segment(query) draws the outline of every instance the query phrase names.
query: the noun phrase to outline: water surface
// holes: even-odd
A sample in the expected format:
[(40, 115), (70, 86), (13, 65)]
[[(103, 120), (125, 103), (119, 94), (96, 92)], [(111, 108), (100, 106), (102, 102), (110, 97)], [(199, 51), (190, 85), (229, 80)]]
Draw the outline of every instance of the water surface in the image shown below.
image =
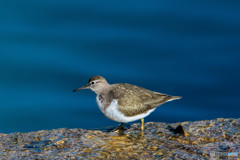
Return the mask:
[(172, 95), (183, 96), (182, 100), (170, 102), (155, 110), (145, 121), (169, 122), (188, 121), (226, 117), (239, 118), (240, 78), (239, 73), (240, 67), (239, 63), (240, 55), (240, 20), (239, 1), (157, 1), (123, 1), (119, 2), (105, 1), (89, 1), (63, 0), (59, 1), (51, 0), (46, 1), (40, 0), (9, 1), (0, 2), (0, 92), (1, 99), (0, 104), (0, 132), (6, 133), (19, 131), (24, 132), (65, 127), (72, 128), (93, 128), (119, 124), (104, 117), (98, 108), (95, 101), (95, 94), (87, 90), (72, 94), (72, 90), (85, 84), (91, 76), (98, 74), (103, 76), (111, 83), (132, 83), (156, 91)]

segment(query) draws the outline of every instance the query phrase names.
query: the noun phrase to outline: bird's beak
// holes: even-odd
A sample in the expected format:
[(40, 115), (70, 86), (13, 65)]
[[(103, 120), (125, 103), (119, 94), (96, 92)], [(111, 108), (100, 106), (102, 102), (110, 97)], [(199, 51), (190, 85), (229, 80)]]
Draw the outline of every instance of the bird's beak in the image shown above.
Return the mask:
[(74, 92), (84, 89), (89, 89), (90, 85), (91, 84), (86, 84), (88, 85), (85, 85), (77, 89), (74, 89), (73, 92)]

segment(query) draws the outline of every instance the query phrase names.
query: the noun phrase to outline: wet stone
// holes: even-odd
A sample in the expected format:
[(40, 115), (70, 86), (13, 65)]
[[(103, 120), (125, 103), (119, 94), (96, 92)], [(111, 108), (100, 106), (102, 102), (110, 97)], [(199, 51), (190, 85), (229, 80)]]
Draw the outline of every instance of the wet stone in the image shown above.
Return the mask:
[[(125, 125), (124, 128), (123, 134), (119, 134), (113, 131), (119, 126), (88, 130), (86, 129), (65, 129), (67, 128), (48, 130), (44, 130), (26, 133), (14, 133), (6, 134), (0, 133), (0, 159), (84, 159), (166, 159), (218, 159), (222, 158), (235, 159), (240, 158), (240, 119), (231, 119), (217, 118), (219, 119), (190, 122), (172, 123), (149, 122), (145, 124), (144, 136), (140, 133), (140, 123), (136, 123), (131, 125)], [(228, 157), (230, 155), (233, 157)]]

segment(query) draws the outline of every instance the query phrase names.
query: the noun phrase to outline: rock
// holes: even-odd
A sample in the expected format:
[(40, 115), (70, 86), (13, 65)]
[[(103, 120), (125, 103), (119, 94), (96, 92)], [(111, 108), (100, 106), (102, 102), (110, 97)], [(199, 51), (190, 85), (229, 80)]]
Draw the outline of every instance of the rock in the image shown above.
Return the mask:
[(113, 131), (114, 127), (108, 127), (100, 129), (89, 130), (85, 129), (65, 129), (67, 128), (48, 130), (44, 130), (35, 132), (21, 133), (0, 134), (0, 159), (173, 159), (215, 159), (240, 158), (240, 119), (229, 119), (217, 118), (219, 119), (192, 122), (170, 123), (150, 122), (145, 124), (144, 136), (141, 136), (140, 129), (140, 124), (133, 124), (130, 126), (125, 127), (124, 134), (120, 135)]

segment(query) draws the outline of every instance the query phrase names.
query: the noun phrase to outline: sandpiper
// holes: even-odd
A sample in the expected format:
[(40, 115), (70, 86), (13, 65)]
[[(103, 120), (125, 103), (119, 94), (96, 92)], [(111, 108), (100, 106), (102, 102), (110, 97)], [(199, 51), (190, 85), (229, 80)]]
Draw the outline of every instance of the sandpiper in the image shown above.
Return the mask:
[(144, 129), (144, 118), (152, 112), (159, 106), (166, 102), (173, 101), (171, 100), (181, 99), (181, 96), (172, 96), (148, 90), (144, 88), (129, 84), (125, 83), (109, 84), (106, 79), (101, 76), (94, 76), (89, 79), (88, 84), (77, 89), (73, 90), (73, 92), (83, 89), (89, 89), (97, 94), (96, 100), (98, 105), (100, 109), (106, 117), (110, 119), (122, 123), (118, 128), (122, 128), (123, 124), (141, 119), (141, 133)]

